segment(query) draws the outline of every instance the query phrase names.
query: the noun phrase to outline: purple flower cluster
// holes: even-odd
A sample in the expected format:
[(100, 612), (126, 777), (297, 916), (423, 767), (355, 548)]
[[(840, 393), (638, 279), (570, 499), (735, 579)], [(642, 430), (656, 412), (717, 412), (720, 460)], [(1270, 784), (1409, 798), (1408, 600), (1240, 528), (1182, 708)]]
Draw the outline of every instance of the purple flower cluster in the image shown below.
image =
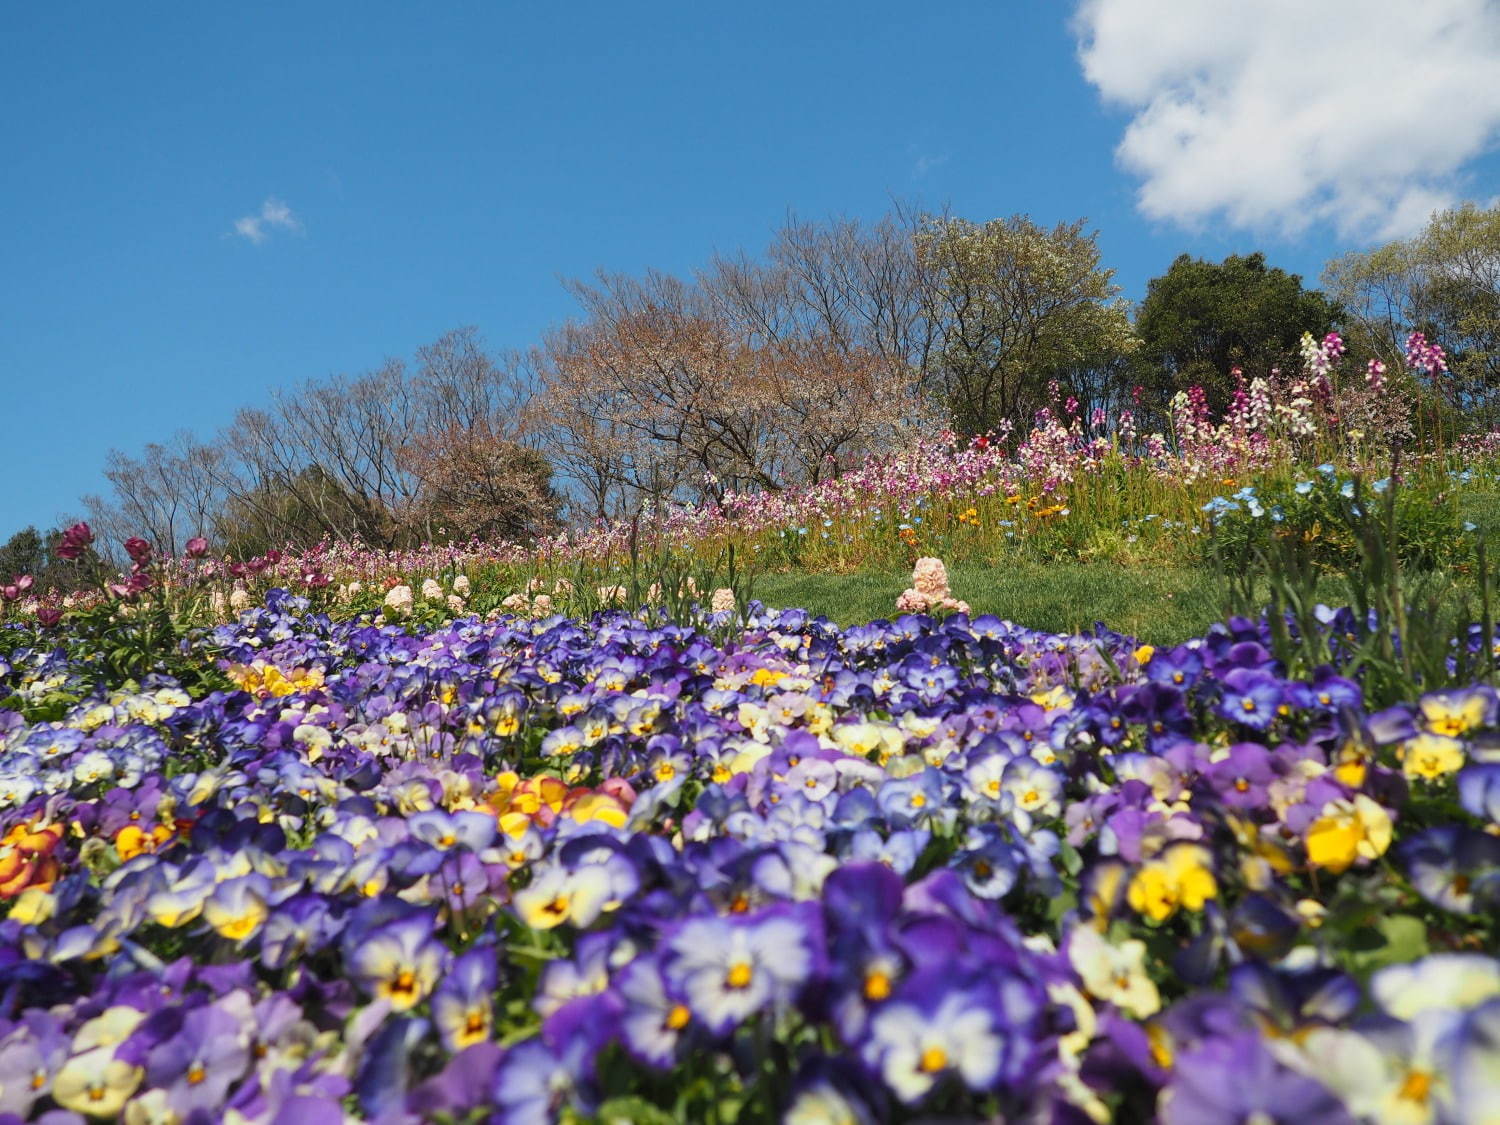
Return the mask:
[(279, 592), (197, 644), (234, 686), (196, 699), (170, 680), (101, 685), (51, 637), (9, 629), (0, 672), (0, 1120), (345, 1121), (632, 1119), (632, 1106), (679, 1120), (883, 1121), (918, 1113), (965, 1120), (1456, 1121), (1476, 1119), (1500, 1094), (1500, 963), (1491, 954), (1500, 899), (1500, 702), (1489, 687), (1434, 693), (1371, 715), (1349, 670), (1288, 679), (1262, 625), (1237, 619), (1177, 648), (1152, 649), (1102, 629), (1079, 637), (1042, 634), (988, 617), (906, 617), (843, 630), (799, 611), (753, 610), (731, 642), (642, 615), (455, 621), (429, 631), (326, 618)]

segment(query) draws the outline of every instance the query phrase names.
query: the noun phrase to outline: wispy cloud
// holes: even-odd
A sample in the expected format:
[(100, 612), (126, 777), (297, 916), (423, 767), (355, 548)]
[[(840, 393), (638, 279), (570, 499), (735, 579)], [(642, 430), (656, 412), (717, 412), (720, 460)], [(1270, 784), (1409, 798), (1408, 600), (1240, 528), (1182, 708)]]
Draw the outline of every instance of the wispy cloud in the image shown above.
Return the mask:
[(264, 242), (273, 230), (282, 230), (292, 233), (301, 233), (303, 229), (302, 223), (284, 202), (274, 197), (268, 197), (263, 203), (258, 213), (247, 215), (235, 220), (232, 233), (258, 245)]
[(940, 154), (920, 153), (914, 159), (912, 170), (912, 177), (919, 179), (924, 178), (930, 171), (946, 163), (949, 159), (949, 154), (945, 152)]
[(1239, 227), (1293, 234), (1313, 223), (1328, 223), (1347, 236), (1391, 237), (1409, 233), (1461, 195), (1463, 167), (1500, 139), (1500, 6), (1489, 0), (1241, 0), (1235, 4), (1186, 0), (1082, 0), (1074, 21), (1083, 73), (1106, 100), (1134, 113), (1116, 153), (1122, 167), (1142, 178), (1137, 205), (1146, 216), (1193, 226), (1215, 218)]

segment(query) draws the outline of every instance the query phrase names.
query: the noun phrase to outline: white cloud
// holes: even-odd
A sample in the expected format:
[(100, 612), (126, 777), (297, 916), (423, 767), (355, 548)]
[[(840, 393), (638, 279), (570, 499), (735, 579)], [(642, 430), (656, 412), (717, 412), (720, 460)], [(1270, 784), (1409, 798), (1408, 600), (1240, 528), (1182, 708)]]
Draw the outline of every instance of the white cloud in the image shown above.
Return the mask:
[(272, 229), (280, 229), (299, 234), (303, 229), (301, 223), (284, 202), (273, 197), (267, 197), (258, 213), (241, 217), (234, 222), (233, 233), (257, 245), (265, 241)]
[(1082, 0), (1074, 20), (1084, 75), (1107, 100), (1134, 112), (1116, 153), (1122, 166), (1142, 179), (1137, 205), (1146, 216), (1192, 226), (1218, 218), (1238, 227), (1294, 233), (1313, 223), (1330, 223), (1346, 236), (1394, 237), (1422, 226), (1433, 211), (1458, 201), (1463, 167), (1500, 139), (1500, 5), (1491, 0)]

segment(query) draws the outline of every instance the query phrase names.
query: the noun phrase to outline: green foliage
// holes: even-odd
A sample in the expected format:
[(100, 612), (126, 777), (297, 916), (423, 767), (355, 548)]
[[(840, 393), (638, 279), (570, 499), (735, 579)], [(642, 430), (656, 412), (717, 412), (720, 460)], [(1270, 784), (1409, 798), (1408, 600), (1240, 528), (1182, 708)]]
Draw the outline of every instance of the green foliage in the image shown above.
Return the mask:
[(950, 216), (929, 217), (916, 234), (917, 259), (927, 281), (928, 316), (939, 336), (936, 372), (941, 396), (960, 432), (976, 434), (988, 431), (1001, 422), (1025, 420), (1048, 402), (1047, 382), (1081, 368), (1098, 366), (1130, 352), (1136, 343), (1111, 270), (1101, 268), (1095, 233), (1084, 233), (1084, 219), (1046, 230), (1023, 215), (979, 224)]
[(52, 591), (72, 592), (88, 584), (88, 579), (100, 564), (91, 546), (84, 557), (72, 563), (57, 558), (53, 550), (61, 534), (57, 529), (41, 535), (34, 526), (29, 526), (12, 535), (0, 549), (0, 584), (20, 575), (31, 575), (35, 582), (33, 589), (36, 594)]
[(192, 618), (166, 600), (137, 603), (128, 603), (105, 599), (69, 615), (66, 628), (57, 635), (72, 660), (88, 677), (107, 688), (143, 683), (152, 675), (170, 676), (195, 697), (230, 686), (218, 669), (193, 652), (193, 642), (206, 631), (189, 623)]
[[(1429, 691), (1494, 679), (1493, 634), (1492, 580), (1483, 537), (1473, 541), (1473, 564), (1448, 565), (1469, 552), (1468, 542), (1456, 528), (1442, 532), (1449, 512), (1431, 520), (1422, 517), (1423, 498), (1419, 492), (1409, 504), (1395, 471), (1383, 493), (1372, 493), (1361, 478), (1330, 489), (1308, 504), (1328, 534), (1311, 538), (1270, 520), (1234, 521), (1217, 533), (1211, 549), (1228, 588), (1227, 611), (1256, 616), (1264, 612), (1271, 629), (1275, 653), (1294, 678), (1307, 678), (1321, 665), (1337, 665), (1346, 675), (1361, 674), (1367, 705), (1378, 708)], [(1352, 611), (1341, 632), (1329, 629), (1326, 604), (1346, 605)], [(1330, 599), (1325, 576), (1332, 571), (1340, 587)], [(1463, 579), (1465, 568), (1473, 571), (1473, 581)]]
[[(1217, 516), (1210, 549), (1223, 565), (1242, 574), (1252, 563), (1267, 536), (1288, 542), (1301, 561), (1324, 572), (1344, 574), (1359, 567), (1366, 550), (1360, 506), (1354, 503), (1355, 481), (1330, 473), (1314, 473), (1311, 479), (1264, 494), (1246, 489)], [(1398, 557), (1401, 565), (1427, 571), (1472, 557), (1472, 545), (1461, 536), (1460, 506), (1454, 492), (1426, 486), (1397, 488), (1392, 497)], [(1375, 504), (1390, 484), (1389, 478), (1376, 482), (1371, 491)]]
[(1342, 319), (1342, 308), (1320, 291), (1303, 289), (1301, 277), (1267, 265), (1262, 254), (1232, 255), (1217, 264), (1181, 254), (1165, 274), (1151, 280), (1134, 325), (1142, 343), (1138, 356), (1138, 377), (1163, 405), (1176, 392), (1198, 383), (1208, 392), (1210, 409), (1222, 412), (1235, 386), (1232, 369), (1238, 365), (1249, 376), (1266, 375), (1273, 366), (1287, 368), (1297, 362), (1298, 344), (1304, 331), (1320, 338)]
[(1323, 282), (1350, 313), (1351, 345), (1383, 360), (1393, 372), (1402, 364), (1407, 333), (1419, 330), (1446, 350), (1451, 375), (1440, 375), (1429, 390), (1462, 415), (1454, 420), (1469, 425), (1493, 426), (1500, 415), (1500, 205), (1483, 210), (1471, 203), (1435, 214), (1425, 229), (1409, 239), (1397, 240), (1364, 252), (1352, 252), (1328, 264)]
[(289, 477), (272, 477), (244, 496), (230, 499), (220, 516), (216, 537), (233, 558), (251, 558), (273, 549), (310, 547), (325, 539), (361, 539), (372, 544), (385, 541), (390, 517), (381, 505), (354, 492), (320, 466), (314, 464)]
[[(1019, 560), (996, 564), (966, 564), (947, 568), (954, 594), (970, 603), (974, 614), (991, 614), (1036, 628), (1061, 632), (1090, 629), (1097, 620), (1154, 644), (1172, 644), (1201, 632), (1222, 616), (1218, 576), (1208, 567), (1153, 566), (1128, 568), (1105, 562), (1036, 562)], [(895, 599), (911, 581), (910, 572), (863, 570), (847, 574), (765, 573), (757, 579), (756, 596), (769, 605), (802, 607), (847, 626), (895, 616)]]

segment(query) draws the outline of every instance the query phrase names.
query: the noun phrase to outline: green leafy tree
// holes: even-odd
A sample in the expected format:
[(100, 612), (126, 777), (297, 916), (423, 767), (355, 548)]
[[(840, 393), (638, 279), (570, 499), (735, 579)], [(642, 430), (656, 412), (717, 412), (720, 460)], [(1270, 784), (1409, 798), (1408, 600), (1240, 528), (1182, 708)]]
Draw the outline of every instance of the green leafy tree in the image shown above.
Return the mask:
[(1450, 374), (1435, 388), (1478, 424), (1493, 424), (1500, 411), (1500, 206), (1484, 209), (1470, 204), (1435, 214), (1425, 229), (1408, 239), (1397, 240), (1367, 251), (1350, 253), (1328, 264), (1324, 274), (1325, 285), (1350, 310), (1351, 345), (1385, 362), (1393, 372), (1402, 366), (1407, 335), (1419, 330), (1446, 350)]
[(34, 581), (33, 591), (38, 594), (53, 590), (71, 592), (90, 583), (99, 562), (91, 546), (82, 560), (70, 562), (57, 558), (53, 549), (61, 537), (61, 532), (55, 529), (42, 534), (33, 526), (28, 526), (12, 535), (0, 548), (0, 583), (24, 575), (31, 575)]
[(1342, 321), (1342, 308), (1318, 289), (1304, 289), (1301, 277), (1267, 265), (1259, 252), (1245, 256), (1231, 255), (1219, 264), (1180, 254), (1165, 274), (1151, 280), (1134, 325), (1141, 342), (1137, 365), (1138, 379), (1158, 410), (1177, 392), (1196, 384), (1206, 388), (1211, 409), (1223, 410), (1235, 386), (1234, 369), (1241, 368), (1247, 376), (1264, 376), (1274, 367), (1288, 368), (1298, 363), (1298, 343), (1306, 331), (1320, 338)]
[(273, 548), (307, 548), (325, 539), (336, 541), (358, 538), (371, 544), (387, 541), (389, 517), (382, 508), (355, 493), (316, 463), (289, 477), (270, 477), (251, 490), (230, 498), (219, 517), (216, 538), (233, 557), (246, 558), (260, 555)]
[(1048, 403), (1048, 381), (1082, 369), (1097, 370), (1136, 346), (1125, 304), (1112, 280), (1113, 271), (1101, 267), (1096, 232), (1086, 234), (1084, 219), (1047, 229), (1020, 215), (981, 224), (946, 216), (929, 216), (919, 225), (915, 240), (927, 313), (939, 342), (929, 360), (930, 379), (960, 431), (979, 434), (1008, 419), (1024, 432), (1036, 410)]

